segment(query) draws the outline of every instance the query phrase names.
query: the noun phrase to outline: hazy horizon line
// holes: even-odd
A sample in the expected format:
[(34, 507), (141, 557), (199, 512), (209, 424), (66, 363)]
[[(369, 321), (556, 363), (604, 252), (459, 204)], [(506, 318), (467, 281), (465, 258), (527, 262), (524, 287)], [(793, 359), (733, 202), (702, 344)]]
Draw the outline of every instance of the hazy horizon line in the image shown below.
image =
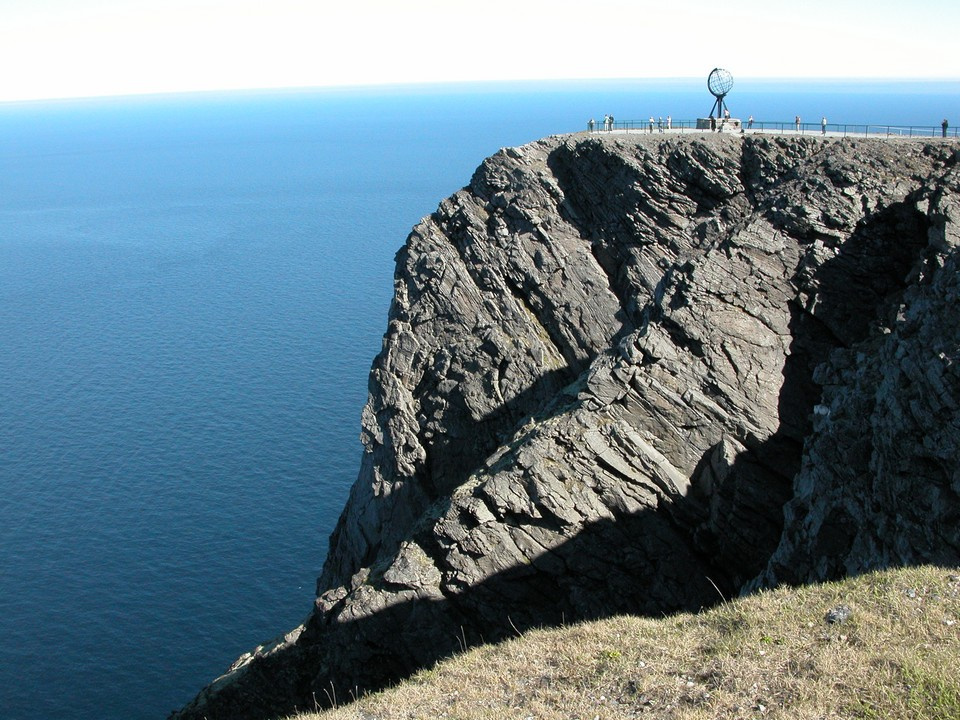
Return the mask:
[[(527, 89), (536, 85), (580, 85), (593, 84), (620, 85), (634, 83), (661, 84), (675, 82), (705, 84), (707, 75), (702, 76), (642, 77), (551, 78), (501, 79), (452, 81), (422, 81), (317, 85), (288, 85), (157, 90), (29, 97), (23, 98), (0, 99), (0, 106), (52, 103), (66, 101), (144, 99), (184, 96), (274, 93), (322, 92), (337, 93), (348, 93), (379, 91), (384, 93), (421, 92), (440, 89), (470, 91), (516, 87)], [(865, 84), (891, 84), (908, 83), (943, 84), (958, 83), (957, 91), (960, 96), (960, 75), (952, 77), (938, 76), (744, 76), (734, 78), (737, 85), (745, 83), (761, 85), (778, 83)]]

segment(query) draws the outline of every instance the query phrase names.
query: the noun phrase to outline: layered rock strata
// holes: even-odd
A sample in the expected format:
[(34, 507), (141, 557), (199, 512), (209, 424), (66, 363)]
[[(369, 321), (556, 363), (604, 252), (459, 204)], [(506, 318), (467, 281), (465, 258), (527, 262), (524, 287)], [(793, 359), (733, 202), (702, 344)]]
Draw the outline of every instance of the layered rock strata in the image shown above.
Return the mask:
[(397, 257), (395, 292), (382, 351), (374, 362), (363, 417), (363, 464), (331, 543), (314, 610), (301, 628), (247, 655), (178, 714), (178, 718), (272, 718), (386, 684), (463, 647), (535, 626), (626, 612), (657, 614), (701, 607), (757, 585), (822, 579), (898, 562), (960, 562), (960, 384), (957, 262), (960, 255), (960, 182), (956, 144), (724, 135), (611, 135), (560, 136), (501, 152), (484, 162), (468, 185), (416, 226)]

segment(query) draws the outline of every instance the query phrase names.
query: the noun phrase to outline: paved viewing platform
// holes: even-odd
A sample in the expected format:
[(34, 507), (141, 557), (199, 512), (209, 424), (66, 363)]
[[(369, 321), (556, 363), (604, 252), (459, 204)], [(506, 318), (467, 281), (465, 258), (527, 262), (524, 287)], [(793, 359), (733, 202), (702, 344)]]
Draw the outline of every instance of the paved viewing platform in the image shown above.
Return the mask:
[(607, 130), (602, 122), (594, 123), (592, 130), (589, 123), (586, 132), (606, 134), (613, 133), (714, 133), (737, 134), (768, 134), (831, 137), (918, 138), (926, 139), (937, 138), (955, 139), (960, 137), (957, 128), (938, 125), (920, 126), (868, 124), (848, 124), (828, 123), (824, 126), (821, 122), (806, 123), (759, 121), (751, 121), (734, 118), (718, 119), (716, 130), (705, 125), (704, 119), (694, 120), (670, 120), (658, 118), (654, 120), (639, 120), (616, 122)]

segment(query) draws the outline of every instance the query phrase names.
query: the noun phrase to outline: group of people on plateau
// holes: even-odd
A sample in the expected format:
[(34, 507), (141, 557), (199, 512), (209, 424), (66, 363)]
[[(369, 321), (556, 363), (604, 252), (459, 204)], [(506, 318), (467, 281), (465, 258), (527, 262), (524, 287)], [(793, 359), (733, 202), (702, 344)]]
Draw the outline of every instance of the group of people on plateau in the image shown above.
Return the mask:
[[(663, 132), (672, 129), (672, 116), (668, 115), (665, 120), (662, 116), (659, 116), (656, 122), (658, 132)], [(654, 117), (651, 115), (648, 122), (648, 129), (651, 134), (654, 129)]]
[[(603, 130), (608, 131), (612, 131), (614, 124), (614, 115), (606, 114), (603, 120)], [(593, 132), (596, 126), (595, 120), (591, 117), (587, 122), (589, 132)]]

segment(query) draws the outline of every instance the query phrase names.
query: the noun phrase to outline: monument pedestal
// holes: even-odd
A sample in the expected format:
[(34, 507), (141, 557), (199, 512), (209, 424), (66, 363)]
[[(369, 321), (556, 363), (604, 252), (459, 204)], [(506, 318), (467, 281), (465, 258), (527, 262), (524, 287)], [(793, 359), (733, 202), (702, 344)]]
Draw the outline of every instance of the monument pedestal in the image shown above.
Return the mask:
[(696, 128), (702, 130), (714, 130), (722, 132), (740, 132), (742, 128), (742, 121), (738, 118), (711, 118), (698, 118)]

